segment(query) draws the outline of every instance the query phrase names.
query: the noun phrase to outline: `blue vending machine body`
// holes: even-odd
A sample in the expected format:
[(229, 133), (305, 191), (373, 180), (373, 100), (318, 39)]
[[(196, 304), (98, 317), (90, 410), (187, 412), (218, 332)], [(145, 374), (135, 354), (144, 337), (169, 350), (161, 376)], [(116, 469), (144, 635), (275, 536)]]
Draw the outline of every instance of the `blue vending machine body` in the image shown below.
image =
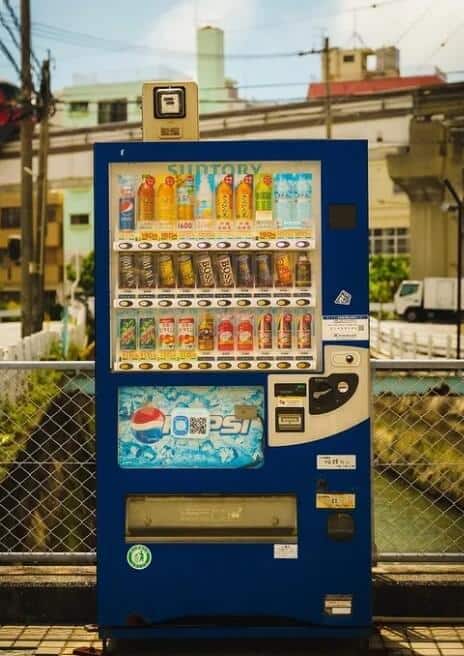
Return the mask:
[[(368, 222), (366, 141), (279, 141), (97, 144), (95, 150), (97, 489), (97, 551), (98, 625), (102, 638), (222, 637), (360, 637), (368, 634), (371, 623), (371, 500), (368, 327)], [(223, 237), (197, 229), (198, 202), (187, 233), (159, 232), (156, 223), (171, 192), (161, 184), (177, 184), (179, 207), (182, 175), (193, 176), (193, 193), (200, 195), (196, 175), (211, 175), (213, 216), (220, 175), (253, 174), (255, 220), (272, 228), (236, 234), (225, 225)], [(192, 249), (198, 288), (206, 283), (199, 271), (203, 251), (209, 255), (224, 289), (195, 291), (194, 337), (203, 348), (208, 339), (201, 301), (229, 303), (248, 312), (231, 315), (237, 341), (251, 320), (254, 334), (245, 357), (224, 350), (228, 325), (223, 322), (224, 310), (213, 309), (215, 354), (184, 363), (168, 349), (186, 320), (187, 334), (191, 328), (185, 303), (191, 290), (134, 293), (129, 278), (152, 265), (162, 288), (173, 271), (180, 280), (181, 253)], [(312, 172), (312, 220), (306, 236), (292, 226), (297, 202), (276, 172), (275, 163), (290, 163), (298, 171), (307, 163)], [(132, 235), (135, 191), (143, 169), (155, 172), (154, 228)], [(255, 277), (255, 289), (232, 294), (218, 271), (220, 250), (232, 249), (235, 284), (248, 266)], [(269, 252), (275, 289), (257, 294), (258, 251)], [(299, 253), (310, 253), (313, 279), (308, 295), (299, 292), (298, 277), (303, 277)], [(289, 334), (292, 342), (283, 355), (259, 355), (259, 348), (282, 349)], [(272, 211), (268, 209), (269, 196), (259, 197), (261, 186), (273, 182)], [(309, 342), (305, 342), (304, 304), (311, 306)], [(135, 250), (138, 257), (153, 251), (154, 261), (121, 259)], [(292, 268), (292, 289), (284, 287), (289, 261)], [(298, 356), (296, 349), (310, 345), (312, 355)], [(259, 314), (268, 303), (273, 306), (266, 316)], [(162, 165), (172, 180), (157, 174)], [(163, 258), (165, 251), (174, 252), (174, 260)], [(272, 171), (266, 180), (259, 176), (262, 170)], [(270, 338), (263, 321), (272, 322)], [(248, 260), (242, 256), (251, 248), (254, 255)], [(130, 222), (117, 224), (122, 213)], [(278, 259), (289, 250), (291, 259)]]

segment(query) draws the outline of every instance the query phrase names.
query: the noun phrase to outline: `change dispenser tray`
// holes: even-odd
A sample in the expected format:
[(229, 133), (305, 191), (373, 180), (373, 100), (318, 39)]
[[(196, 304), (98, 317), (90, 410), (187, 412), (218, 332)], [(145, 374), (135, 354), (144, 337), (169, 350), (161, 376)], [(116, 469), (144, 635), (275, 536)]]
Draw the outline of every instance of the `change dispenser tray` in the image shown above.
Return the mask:
[(192, 495), (188, 496), (172, 495), (133, 495), (126, 498), (126, 542), (175, 542), (179, 543), (206, 542), (239, 543), (244, 542), (257, 543), (283, 541), (287, 543), (297, 543), (297, 520), (296, 497), (288, 495), (228, 495)]

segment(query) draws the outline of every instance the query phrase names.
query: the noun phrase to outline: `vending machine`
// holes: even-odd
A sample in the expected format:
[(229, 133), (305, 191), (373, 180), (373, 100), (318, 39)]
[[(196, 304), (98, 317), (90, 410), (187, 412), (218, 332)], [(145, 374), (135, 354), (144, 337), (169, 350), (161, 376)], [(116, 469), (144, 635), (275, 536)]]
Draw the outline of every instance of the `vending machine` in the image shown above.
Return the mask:
[(368, 633), (371, 620), (371, 520), (368, 315), (367, 145), (360, 141), (166, 141), (99, 144), (95, 147), (97, 471), (98, 626), (103, 638), (230, 637), (362, 637)]

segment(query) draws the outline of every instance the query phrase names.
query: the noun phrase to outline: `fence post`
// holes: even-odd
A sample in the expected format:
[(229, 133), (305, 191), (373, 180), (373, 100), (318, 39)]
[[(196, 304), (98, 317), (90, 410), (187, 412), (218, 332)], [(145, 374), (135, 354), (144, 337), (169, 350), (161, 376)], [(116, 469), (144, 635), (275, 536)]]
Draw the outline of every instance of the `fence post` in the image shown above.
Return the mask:
[(389, 334), (389, 355), (391, 359), (394, 359), (394, 329), (390, 327)]

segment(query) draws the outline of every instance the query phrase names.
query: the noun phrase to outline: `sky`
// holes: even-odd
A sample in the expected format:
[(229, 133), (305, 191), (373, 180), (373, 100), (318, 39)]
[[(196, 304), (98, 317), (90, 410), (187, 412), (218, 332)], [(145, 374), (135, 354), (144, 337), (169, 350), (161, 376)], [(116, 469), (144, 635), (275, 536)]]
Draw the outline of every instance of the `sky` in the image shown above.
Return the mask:
[[(241, 97), (262, 100), (299, 100), (305, 97), (308, 82), (320, 80), (320, 63), (318, 55), (296, 56), (297, 51), (321, 48), (323, 36), (329, 36), (331, 45), (340, 47), (397, 45), (401, 51), (402, 75), (433, 73), (435, 65), (450, 73), (450, 81), (464, 80), (464, 49), (459, 47), (464, 38), (464, 0), (142, 0), (120, 1), (110, 0), (82, 0), (72, 3), (61, 0), (32, 0), (33, 50), (40, 61), (50, 49), (53, 60), (52, 86), (55, 91), (71, 84), (152, 79), (166, 76), (196, 78), (195, 27), (210, 24), (225, 29), (226, 75), (239, 83)], [(0, 51), (0, 77), (17, 83), (18, 75)], [(1, 25), (0, 37), (19, 61), (18, 52)], [(8, 18), (7, 7), (0, 1), (0, 12)], [(10, 0), (11, 6), (19, 13), (19, 0)]]

